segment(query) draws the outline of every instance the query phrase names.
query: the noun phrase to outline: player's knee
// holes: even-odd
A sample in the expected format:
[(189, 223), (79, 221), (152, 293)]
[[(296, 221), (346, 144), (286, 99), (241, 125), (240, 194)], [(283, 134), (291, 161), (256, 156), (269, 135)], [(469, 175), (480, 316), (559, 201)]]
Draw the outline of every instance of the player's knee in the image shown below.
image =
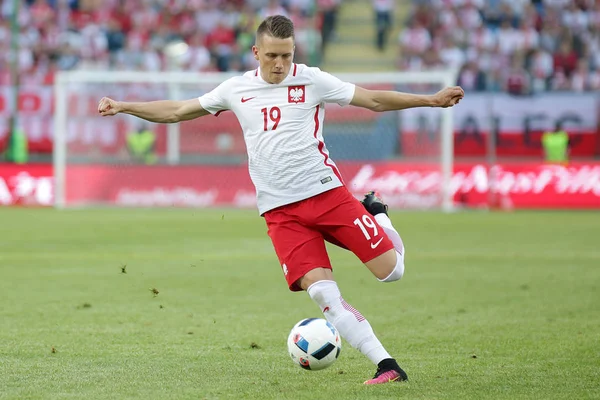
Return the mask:
[(404, 274), (405, 267), (404, 264), (404, 256), (396, 252), (397, 257), (396, 258), (396, 262), (394, 266), (392, 271), (385, 278), (381, 279), (378, 278), (379, 281), (386, 283), (396, 281), (401, 279)]
[(309, 287), (314, 284), (321, 281), (333, 281), (333, 277), (331, 269), (325, 268), (315, 268), (306, 273), (305, 275), (296, 281), (296, 285), (304, 290), (308, 290)]

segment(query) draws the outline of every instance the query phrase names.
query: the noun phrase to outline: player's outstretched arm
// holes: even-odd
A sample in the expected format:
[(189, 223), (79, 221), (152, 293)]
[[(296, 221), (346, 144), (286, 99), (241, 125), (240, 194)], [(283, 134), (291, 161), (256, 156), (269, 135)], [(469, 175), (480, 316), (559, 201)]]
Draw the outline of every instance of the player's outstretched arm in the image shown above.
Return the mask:
[(350, 104), (379, 112), (419, 107), (451, 107), (457, 104), (464, 96), (464, 91), (460, 86), (447, 87), (432, 95), (423, 95), (391, 91), (371, 90), (356, 86), (354, 96)]
[(144, 102), (126, 102), (116, 101), (107, 97), (105, 97), (100, 100), (98, 107), (99, 114), (103, 116), (110, 116), (122, 113), (133, 115), (151, 122), (164, 123), (174, 123), (193, 119), (210, 114), (201, 105), (197, 98), (183, 101), (167, 100)]

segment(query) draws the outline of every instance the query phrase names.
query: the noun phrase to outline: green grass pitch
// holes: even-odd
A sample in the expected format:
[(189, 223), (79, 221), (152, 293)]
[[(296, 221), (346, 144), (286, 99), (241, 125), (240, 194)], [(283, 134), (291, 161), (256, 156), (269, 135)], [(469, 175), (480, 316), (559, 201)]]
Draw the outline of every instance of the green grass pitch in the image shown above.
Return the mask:
[(398, 213), (391, 215), (407, 246), (406, 277), (393, 284), (378, 283), (351, 253), (332, 247), (330, 252), (336, 276), (345, 299), (369, 319), (380, 339), (410, 375), (411, 382), (368, 387), (361, 383), (374, 373), (374, 366), (345, 342), (339, 359), (329, 370), (310, 372), (293, 365), (285, 347), (290, 328), (301, 318), (322, 316), (305, 293), (289, 293), (262, 220), (254, 210), (106, 209), (59, 211), (48, 209), (0, 209), (0, 399), (490, 399), (600, 399), (600, 212), (572, 212), (459, 213), (448, 215), (433, 213)]

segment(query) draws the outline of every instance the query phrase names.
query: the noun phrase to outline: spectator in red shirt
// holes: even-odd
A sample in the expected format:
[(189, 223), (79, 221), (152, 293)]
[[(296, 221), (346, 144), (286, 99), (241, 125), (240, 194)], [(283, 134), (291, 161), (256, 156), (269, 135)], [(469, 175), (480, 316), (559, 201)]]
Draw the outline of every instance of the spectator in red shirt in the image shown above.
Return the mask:
[(131, 10), (127, 10), (127, 2), (119, 2), (116, 8), (112, 11), (111, 15), (111, 19), (117, 22), (123, 34), (127, 34), (131, 30), (132, 26), (131, 15)]
[(223, 23), (223, 21), (219, 21), (214, 29), (207, 37), (207, 46), (216, 60), (218, 71), (228, 71), (230, 66), (230, 59), (234, 51), (236, 40), (234, 30)]
[(512, 58), (511, 62), (511, 66), (506, 72), (504, 76), (504, 90), (509, 93), (515, 95), (522, 95), (529, 94), (530, 90), (530, 76), (527, 70), (525, 69), (523, 57), (521, 53), (515, 53)]
[(561, 69), (567, 77), (570, 77), (573, 72), (576, 68), (578, 59), (577, 55), (574, 50), (571, 42), (569, 39), (565, 39), (560, 43), (558, 51), (554, 55), (554, 69), (557, 70)]

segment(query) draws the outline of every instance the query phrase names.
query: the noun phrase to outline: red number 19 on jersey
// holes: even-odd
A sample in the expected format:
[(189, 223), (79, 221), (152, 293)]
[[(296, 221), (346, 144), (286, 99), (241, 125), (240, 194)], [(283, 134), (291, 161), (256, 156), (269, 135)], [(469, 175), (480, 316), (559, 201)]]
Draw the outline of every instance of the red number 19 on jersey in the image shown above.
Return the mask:
[(270, 108), (270, 110), (266, 108), (262, 108), (261, 111), (263, 113), (264, 127), (264, 131), (268, 131), (268, 125), (269, 119), (273, 122), (273, 126), (272, 126), (271, 130), (275, 130), (277, 127), (281, 119), (281, 112), (279, 108), (280, 107), (274, 107)]

